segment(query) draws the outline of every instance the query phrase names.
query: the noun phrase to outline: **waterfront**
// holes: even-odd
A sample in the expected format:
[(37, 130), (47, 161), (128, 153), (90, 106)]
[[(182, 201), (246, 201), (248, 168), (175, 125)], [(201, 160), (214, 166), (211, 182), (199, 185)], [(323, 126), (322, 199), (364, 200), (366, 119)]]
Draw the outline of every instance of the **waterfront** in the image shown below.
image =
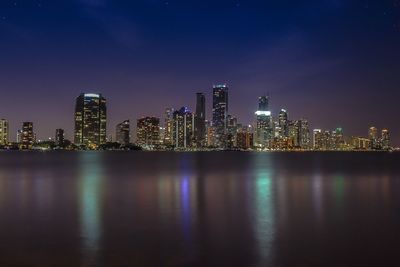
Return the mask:
[(390, 266), (398, 261), (397, 241), (400, 237), (400, 153), (372, 152), (295, 152), (291, 153), (219, 152), (176, 153), (172, 152), (56, 152), (20, 152), (0, 151), (0, 266)]

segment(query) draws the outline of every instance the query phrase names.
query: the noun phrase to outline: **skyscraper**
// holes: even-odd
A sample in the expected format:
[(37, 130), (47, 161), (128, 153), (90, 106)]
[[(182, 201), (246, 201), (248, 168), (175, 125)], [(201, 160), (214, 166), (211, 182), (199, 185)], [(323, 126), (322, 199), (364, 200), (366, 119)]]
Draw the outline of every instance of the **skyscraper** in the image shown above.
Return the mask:
[(236, 143), (237, 148), (246, 150), (252, 148), (253, 146), (253, 135), (252, 131), (251, 126), (243, 126), (238, 128), (236, 140), (237, 145)]
[(195, 128), (194, 133), (197, 147), (201, 147), (205, 145), (206, 127), (205, 123), (206, 115), (205, 97), (203, 93), (197, 93), (196, 96), (196, 103), (195, 124)]
[(287, 137), (289, 136), (288, 121), (288, 114), (286, 110), (285, 109), (281, 109), (281, 110), (279, 113), (278, 124), (280, 128), (280, 132), (281, 131), (279, 135), (281, 137)]
[(194, 117), (193, 115), (187, 107), (183, 107), (179, 110), (174, 112), (173, 116), (174, 120), (173, 129), (173, 139), (175, 148), (187, 148), (191, 147), (193, 143)]
[(33, 123), (31, 122), (23, 122), (22, 129), (21, 139), (21, 143), (20, 145), (21, 149), (31, 149), (35, 141), (35, 138), (33, 130)]
[(59, 146), (63, 145), (65, 141), (64, 130), (62, 129), (56, 129), (55, 140), (55, 144)]
[(74, 143), (81, 145), (86, 145), (90, 148), (96, 148), (97, 146), (106, 142), (106, 124), (107, 118), (106, 99), (100, 94), (87, 93), (83, 93), (76, 98), (75, 115), (75, 126)]
[(232, 148), (236, 146), (237, 145), (237, 141), (236, 136), (237, 138), (238, 125), (237, 118), (233, 116), (228, 114), (227, 119), (227, 126), (226, 143), (226, 147), (228, 148)]
[(383, 150), (389, 150), (391, 148), (390, 143), (390, 135), (388, 130), (387, 129), (383, 129), (381, 133), (381, 145)]
[(307, 120), (303, 119), (302, 119), (298, 121), (299, 125), (299, 144), (300, 148), (305, 149), (309, 149), (311, 145), (310, 134), (309, 125)]
[(220, 148), (224, 148), (226, 144), (225, 145), (225, 140), (227, 132), (227, 126), (228, 104), (228, 87), (225, 84), (221, 85), (213, 85), (213, 103), (212, 126), (214, 127), (215, 141), (215, 146)]
[(322, 130), (320, 129), (314, 129), (313, 132), (313, 148), (314, 150), (318, 150), (323, 149), (323, 137)]
[(155, 117), (144, 117), (142, 118), (137, 120), (137, 143), (138, 145), (150, 148), (160, 144), (160, 138), (159, 140), (160, 134), (159, 135), (160, 127), (160, 119)]
[(130, 142), (130, 121), (128, 120), (124, 120), (124, 121), (116, 125), (116, 142), (120, 144), (125, 146), (129, 144)]
[(168, 146), (173, 145), (173, 117), (174, 109), (172, 108), (167, 108), (165, 112), (164, 131), (164, 135), (163, 144)]
[(368, 136), (370, 140), (370, 148), (373, 149), (378, 149), (379, 147), (378, 131), (376, 127), (370, 127), (369, 129)]
[(269, 98), (266, 96), (260, 96), (259, 99), (258, 109), (255, 113), (256, 117), (256, 125), (254, 142), (256, 147), (262, 149), (267, 148), (271, 148), (272, 144), (274, 128), (271, 111), (269, 111)]
[(9, 142), (9, 125), (8, 121), (4, 119), (0, 119), (0, 145), (7, 145)]

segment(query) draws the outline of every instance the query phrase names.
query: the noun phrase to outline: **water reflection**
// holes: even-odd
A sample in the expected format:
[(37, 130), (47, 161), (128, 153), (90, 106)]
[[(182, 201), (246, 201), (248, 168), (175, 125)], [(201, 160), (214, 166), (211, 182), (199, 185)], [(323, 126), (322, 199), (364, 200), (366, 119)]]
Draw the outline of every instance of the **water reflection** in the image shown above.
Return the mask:
[(101, 229), (102, 229), (101, 220), (101, 204), (103, 188), (103, 174), (101, 158), (102, 154), (94, 152), (85, 152), (80, 154), (81, 156), (80, 163), (81, 161), (81, 171), (78, 183), (79, 183), (80, 201), (80, 222), (81, 228), (82, 246), (84, 254), (84, 262), (90, 265), (94, 264), (98, 261), (97, 254), (100, 247)]
[(255, 237), (257, 241), (260, 260), (263, 264), (272, 262), (272, 255), (271, 251), (275, 233), (274, 216), (274, 204), (272, 172), (270, 166), (271, 164), (269, 155), (262, 154), (258, 154), (255, 159), (256, 174), (255, 185), (255, 194), (254, 198), (255, 202)]

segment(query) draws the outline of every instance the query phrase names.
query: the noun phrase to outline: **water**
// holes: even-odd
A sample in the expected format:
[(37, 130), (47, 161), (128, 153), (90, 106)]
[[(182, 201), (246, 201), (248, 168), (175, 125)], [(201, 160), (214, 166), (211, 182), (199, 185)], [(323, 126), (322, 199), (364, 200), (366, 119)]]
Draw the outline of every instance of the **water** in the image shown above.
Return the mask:
[(223, 152), (186, 153), (146, 152), (0, 152), (0, 266), (217, 266), (398, 266), (400, 261), (398, 241), (400, 237), (400, 153), (267, 153)]

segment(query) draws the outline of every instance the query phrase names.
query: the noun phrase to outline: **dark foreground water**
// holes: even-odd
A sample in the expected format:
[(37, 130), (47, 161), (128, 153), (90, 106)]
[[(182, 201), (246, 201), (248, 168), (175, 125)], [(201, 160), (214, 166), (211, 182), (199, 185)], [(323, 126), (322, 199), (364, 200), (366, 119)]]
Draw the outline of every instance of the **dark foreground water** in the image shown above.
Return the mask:
[(392, 153), (254, 153), (232, 152), (181, 153), (155, 152), (0, 152), (0, 266), (245, 266), (400, 266), (400, 154)]

